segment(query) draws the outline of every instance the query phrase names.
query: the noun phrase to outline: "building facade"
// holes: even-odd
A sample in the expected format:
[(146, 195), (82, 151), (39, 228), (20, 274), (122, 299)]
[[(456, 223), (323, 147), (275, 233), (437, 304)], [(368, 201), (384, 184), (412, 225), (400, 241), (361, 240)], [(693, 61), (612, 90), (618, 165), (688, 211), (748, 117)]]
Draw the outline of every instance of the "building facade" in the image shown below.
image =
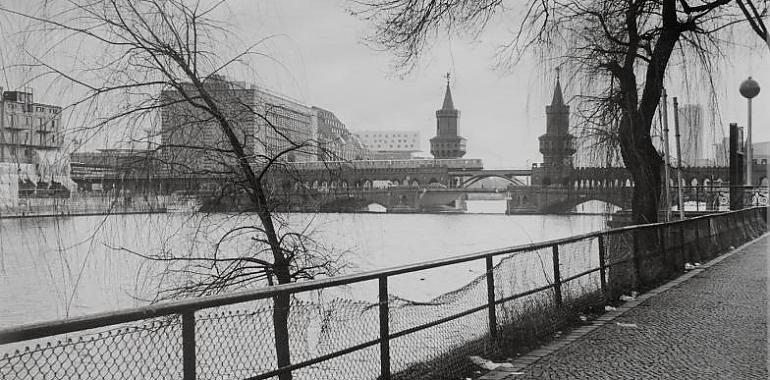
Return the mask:
[(34, 102), (33, 91), (5, 91), (0, 86), (0, 206), (15, 207), (21, 198), (29, 198), (57, 196), (68, 196), (72, 185), (69, 175), (69, 157), (61, 151), (64, 141), (63, 129), (61, 123), (61, 107)]
[(355, 134), (369, 151), (371, 159), (382, 160), (398, 160), (411, 159), (413, 154), (420, 151), (420, 132), (401, 130), (395, 130), (391, 131), (381, 130), (369, 130), (357, 132)]
[[(214, 76), (204, 84), (208, 92), (231, 125), (238, 143), (246, 156), (252, 158), (252, 163), (258, 165), (278, 156), (281, 161), (289, 162), (317, 160), (316, 128), (311, 108), (284, 96), (240, 82), (229, 81), (220, 76)], [(225, 135), (218, 123), (212, 116), (184, 100), (177, 90), (162, 92), (162, 98), (165, 104), (161, 111), (161, 155), (166, 164), (166, 170), (199, 174), (213, 174), (227, 172), (235, 166), (235, 156), (230, 138)], [(191, 84), (184, 84), (185, 93), (196, 101), (197, 92)]]
[(11, 91), (4, 91), (0, 86), (0, 92), (3, 96), (0, 100), (0, 162), (10, 162), (31, 163), (36, 152), (59, 152), (63, 144), (63, 135), (61, 129), (61, 108), (57, 106), (38, 103), (34, 103), (33, 92)]
[(368, 159), (370, 155), (365, 146), (355, 134), (352, 134), (334, 113), (328, 110), (316, 106), (312, 106), (314, 122), (312, 123), (316, 125), (318, 140), (318, 159), (325, 161), (334, 161), (343, 160), (347, 161)]
[(451, 159), (460, 158), (464, 156), (466, 152), (466, 139), (459, 135), (459, 127), (458, 123), (460, 115), (460, 111), (454, 106), (448, 79), (447, 80), (444, 101), (443, 100), (442, 108), (436, 111), (437, 127), (437, 132), (435, 137), (431, 138), (430, 142), (431, 146), (431, 154), (437, 159)]
[(573, 158), (576, 151), (575, 147), (574, 138), (569, 132), (569, 118), (570, 108), (564, 101), (560, 81), (557, 74), (557, 79), (551, 104), (546, 107), (547, 120), (546, 125), (546, 133), (539, 137), (539, 149), (543, 157), (543, 163), (537, 168), (533, 168), (532, 182), (537, 185), (546, 186), (556, 185), (565, 186), (570, 183), (570, 177), (574, 167)]

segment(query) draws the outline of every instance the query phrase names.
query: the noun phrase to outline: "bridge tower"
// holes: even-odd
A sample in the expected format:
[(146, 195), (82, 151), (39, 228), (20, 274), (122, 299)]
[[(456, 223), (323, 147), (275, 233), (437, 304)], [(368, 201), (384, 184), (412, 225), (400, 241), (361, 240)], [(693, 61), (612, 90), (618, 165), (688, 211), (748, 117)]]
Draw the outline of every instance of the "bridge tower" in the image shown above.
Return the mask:
[(447, 80), (446, 87), (442, 108), (436, 111), (437, 127), (437, 132), (436, 136), (430, 139), (431, 149), (431, 154), (437, 159), (451, 159), (460, 158), (464, 156), (466, 152), (466, 139), (458, 135), (458, 122), (460, 111), (454, 108), (449, 82), (449, 76), (448, 72), (446, 76)]
[(543, 162), (539, 170), (533, 170), (533, 184), (545, 186), (555, 185), (568, 187), (573, 168), (573, 157), (576, 151), (573, 137), (569, 132), (569, 117), (570, 107), (564, 103), (558, 69), (557, 71), (557, 79), (551, 104), (546, 107), (547, 122), (545, 134), (539, 137), (539, 149), (543, 157)]

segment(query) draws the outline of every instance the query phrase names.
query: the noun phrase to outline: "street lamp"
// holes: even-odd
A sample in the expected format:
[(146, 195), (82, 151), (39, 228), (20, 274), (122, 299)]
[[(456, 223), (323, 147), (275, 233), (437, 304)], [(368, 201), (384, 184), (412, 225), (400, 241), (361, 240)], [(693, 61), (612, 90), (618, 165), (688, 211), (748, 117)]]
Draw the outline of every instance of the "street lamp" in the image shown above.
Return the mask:
[(746, 152), (747, 167), (746, 184), (750, 186), (753, 186), (752, 177), (753, 162), (752, 141), (752, 98), (756, 97), (760, 92), (760, 88), (758, 83), (750, 77), (747, 80), (743, 81), (740, 87), (740, 91), (741, 95), (748, 99), (748, 121), (747, 125)]

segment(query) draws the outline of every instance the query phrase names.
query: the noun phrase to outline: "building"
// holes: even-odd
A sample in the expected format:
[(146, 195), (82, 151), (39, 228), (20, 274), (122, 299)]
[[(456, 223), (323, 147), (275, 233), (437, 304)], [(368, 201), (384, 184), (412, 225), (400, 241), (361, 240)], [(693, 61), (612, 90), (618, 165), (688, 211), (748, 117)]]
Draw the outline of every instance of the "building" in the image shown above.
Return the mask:
[[(289, 162), (317, 160), (316, 128), (312, 109), (292, 99), (255, 86), (248, 86), (244, 83), (229, 81), (221, 76), (213, 76), (204, 83), (206, 89), (213, 97), (217, 106), (232, 125), (235, 136), (245, 155), (253, 158), (253, 164), (259, 165), (278, 156), (281, 161)], [(161, 109), (161, 144), (162, 156), (167, 165), (167, 171), (185, 171), (204, 175), (231, 171), (236, 161), (230, 138), (226, 136), (212, 116), (182, 99), (182, 95), (176, 89), (162, 92), (162, 99), (167, 105)], [(194, 99), (197, 92), (191, 83), (183, 84), (188, 95)]]
[(573, 158), (576, 151), (575, 147), (574, 138), (569, 132), (569, 120), (570, 106), (565, 104), (558, 75), (551, 104), (546, 107), (547, 120), (546, 125), (546, 133), (539, 137), (539, 149), (543, 157), (543, 163), (537, 170), (533, 169), (532, 183), (544, 186), (559, 185), (565, 186), (569, 184), (573, 165)]
[(460, 113), (454, 106), (449, 84), (448, 73), (444, 100), (441, 109), (436, 111), (437, 127), (437, 135), (430, 140), (431, 148), (431, 154), (437, 159), (451, 159), (460, 158), (464, 156), (466, 152), (466, 139), (459, 135), (459, 128), (458, 124)]
[(347, 161), (368, 159), (370, 155), (365, 146), (356, 135), (352, 134), (333, 112), (327, 110), (313, 105), (313, 122), (317, 129), (318, 143), (318, 160), (331, 161), (343, 160)]
[(12, 91), (5, 91), (0, 87), (1, 98), (0, 103), (0, 162), (32, 163), (35, 154), (59, 153), (63, 144), (63, 135), (61, 129), (61, 108), (57, 106), (35, 103), (32, 92)]
[[(703, 109), (701, 105), (695, 104), (685, 104), (678, 107), (680, 135), (680, 147), (682, 163), (685, 166), (698, 166), (705, 157), (706, 150), (704, 143)], [(675, 150), (671, 153), (675, 153)]]
[(354, 133), (362, 143), (370, 152), (370, 158), (378, 160), (398, 160), (411, 159), (413, 154), (420, 151), (420, 136), (419, 132), (403, 130), (386, 131), (384, 130), (368, 130)]
[(62, 153), (62, 147), (64, 142), (61, 121), (61, 107), (34, 102), (33, 91), (4, 91), (0, 86), (0, 162), (0, 206), (15, 206), (20, 198), (57, 195), (68, 196), (71, 183), (69, 176), (69, 163), (67, 155)]

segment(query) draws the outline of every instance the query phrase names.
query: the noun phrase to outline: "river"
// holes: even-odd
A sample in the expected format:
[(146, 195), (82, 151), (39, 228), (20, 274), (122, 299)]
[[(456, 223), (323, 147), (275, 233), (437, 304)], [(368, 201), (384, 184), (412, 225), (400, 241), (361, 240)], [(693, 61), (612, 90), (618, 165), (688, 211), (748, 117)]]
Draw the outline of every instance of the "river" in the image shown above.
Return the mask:
[[(210, 252), (223, 232), (232, 227), (254, 219), (254, 215), (151, 214), (145, 215), (83, 216), (71, 217), (11, 219), (0, 219), (0, 328), (4, 327), (144, 305), (163, 287), (170, 283), (168, 276), (162, 277), (159, 264), (149, 262), (130, 252), (150, 254), (165, 250), (180, 252)], [(604, 228), (606, 217), (595, 215), (549, 216), (543, 215), (504, 216), (504, 204), (499, 201), (477, 201), (469, 203), (469, 214), (285, 214), (286, 225), (295, 230), (309, 225), (313, 237), (332, 251), (342, 255), (337, 264), (344, 265), (343, 273), (383, 268), (584, 233)], [(481, 263), (403, 276), (391, 283), (391, 292), (408, 299), (427, 299), (462, 286), (484, 270)], [(244, 248), (249, 240), (241, 240), (222, 245), (225, 255)], [(354, 290), (348, 296), (357, 297)]]

